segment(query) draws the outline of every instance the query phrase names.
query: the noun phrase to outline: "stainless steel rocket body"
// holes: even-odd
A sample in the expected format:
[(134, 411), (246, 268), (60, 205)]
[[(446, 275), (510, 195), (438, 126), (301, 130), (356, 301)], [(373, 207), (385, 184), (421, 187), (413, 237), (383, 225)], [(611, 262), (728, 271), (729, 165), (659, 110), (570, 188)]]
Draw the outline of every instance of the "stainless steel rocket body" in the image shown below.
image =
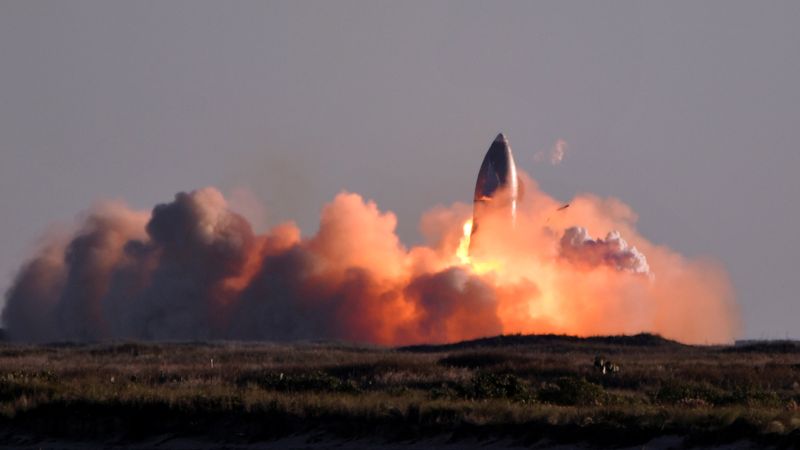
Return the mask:
[(520, 187), (516, 166), (507, 138), (501, 132), (496, 138), (491, 145), (484, 158), (477, 177), (474, 195), (472, 235), (475, 235), (479, 228), (483, 216), (490, 214), (508, 217), (508, 222), (513, 226), (516, 220), (517, 210), (517, 203), (519, 199)]

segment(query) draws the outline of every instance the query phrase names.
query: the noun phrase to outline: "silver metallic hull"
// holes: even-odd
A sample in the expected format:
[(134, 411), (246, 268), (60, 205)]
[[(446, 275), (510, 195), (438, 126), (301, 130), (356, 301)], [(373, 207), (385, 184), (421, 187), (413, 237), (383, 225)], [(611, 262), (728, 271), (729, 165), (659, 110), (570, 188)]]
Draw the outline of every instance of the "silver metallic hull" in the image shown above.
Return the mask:
[[(520, 184), (513, 155), (507, 139), (501, 132), (491, 145), (482, 162), (477, 178), (474, 196), (472, 233), (474, 237), (481, 223), (481, 217), (490, 214), (508, 217), (508, 222), (513, 226), (516, 220), (517, 206), (520, 190)], [(470, 246), (472, 251), (474, 238)]]

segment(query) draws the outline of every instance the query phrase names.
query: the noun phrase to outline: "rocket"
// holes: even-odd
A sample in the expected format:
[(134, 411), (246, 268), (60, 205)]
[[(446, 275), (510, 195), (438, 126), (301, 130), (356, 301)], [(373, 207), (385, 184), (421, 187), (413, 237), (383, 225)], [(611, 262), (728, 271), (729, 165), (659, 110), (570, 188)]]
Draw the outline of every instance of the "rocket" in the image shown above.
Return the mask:
[[(473, 218), (471, 234), (475, 236), (481, 222), (482, 216), (498, 214), (500, 218), (507, 217), (512, 228), (516, 220), (517, 208), (517, 203), (521, 195), (521, 183), (518, 177), (515, 163), (512, 152), (506, 137), (500, 132), (492, 143), (484, 158), (477, 176), (473, 202)], [(470, 246), (472, 251), (474, 239), (470, 239)]]

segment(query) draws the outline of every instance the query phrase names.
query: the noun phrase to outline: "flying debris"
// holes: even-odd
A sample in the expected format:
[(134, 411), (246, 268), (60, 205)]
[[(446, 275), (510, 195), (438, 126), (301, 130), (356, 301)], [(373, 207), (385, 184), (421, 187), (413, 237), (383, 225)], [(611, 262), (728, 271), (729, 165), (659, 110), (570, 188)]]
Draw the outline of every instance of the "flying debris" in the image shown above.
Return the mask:
[[(555, 210), (555, 212), (560, 212), (565, 210), (570, 207), (570, 203), (566, 203)], [(551, 216), (548, 216), (547, 221), (546, 219), (545, 223), (549, 223), (551, 218)]]
[[(508, 215), (509, 223), (513, 226), (516, 220), (517, 210), (517, 203), (520, 198), (522, 184), (518, 177), (515, 163), (512, 152), (506, 137), (500, 132), (492, 143), (483, 160), (477, 178), (474, 195), (473, 214), (471, 233), (474, 237), (478, 229), (482, 218), (490, 212), (500, 210), (502, 215)], [(474, 239), (469, 243), (472, 251)]]

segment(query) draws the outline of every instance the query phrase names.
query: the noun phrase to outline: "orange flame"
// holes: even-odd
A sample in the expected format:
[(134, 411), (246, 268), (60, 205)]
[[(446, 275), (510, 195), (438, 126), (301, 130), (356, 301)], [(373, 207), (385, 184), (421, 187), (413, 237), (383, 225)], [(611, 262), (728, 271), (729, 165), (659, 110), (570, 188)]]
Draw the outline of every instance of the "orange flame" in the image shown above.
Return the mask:
[(456, 251), (456, 258), (460, 264), (468, 267), (471, 272), (476, 274), (481, 275), (493, 272), (500, 272), (503, 267), (501, 261), (495, 259), (471, 256), (469, 252), (471, 240), (473, 220), (469, 218), (462, 226), (463, 235), (460, 239), (458, 247)]

